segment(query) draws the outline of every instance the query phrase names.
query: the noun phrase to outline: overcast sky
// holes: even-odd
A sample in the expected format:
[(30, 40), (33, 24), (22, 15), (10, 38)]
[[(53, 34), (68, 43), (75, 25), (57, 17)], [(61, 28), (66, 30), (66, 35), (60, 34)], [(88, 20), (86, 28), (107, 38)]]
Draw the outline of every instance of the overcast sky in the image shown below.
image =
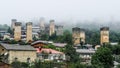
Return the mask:
[(48, 20), (52, 19), (56, 19), (54, 20), (58, 21), (73, 20), (74, 22), (80, 20), (78, 21), (84, 20), (88, 20), (92, 21), (96, 20), (101, 21), (109, 21), (111, 19), (120, 21), (120, 0), (0, 0), (0, 24), (4, 23), (9, 24), (11, 23), (11, 19), (17, 19), (19, 21), (23, 21), (25, 22), (35, 20), (39, 20), (41, 16)]

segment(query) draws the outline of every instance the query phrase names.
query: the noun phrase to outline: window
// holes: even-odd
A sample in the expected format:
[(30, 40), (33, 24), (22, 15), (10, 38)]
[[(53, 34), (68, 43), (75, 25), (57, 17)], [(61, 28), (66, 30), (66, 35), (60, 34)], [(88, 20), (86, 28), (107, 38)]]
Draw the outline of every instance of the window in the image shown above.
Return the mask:
[(15, 56), (14, 61), (18, 61), (18, 58), (16, 57)]
[(30, 63), (30, 58), (27, 58), (27, 63)]
[(4, 49), (1, 50), (4, 51)]

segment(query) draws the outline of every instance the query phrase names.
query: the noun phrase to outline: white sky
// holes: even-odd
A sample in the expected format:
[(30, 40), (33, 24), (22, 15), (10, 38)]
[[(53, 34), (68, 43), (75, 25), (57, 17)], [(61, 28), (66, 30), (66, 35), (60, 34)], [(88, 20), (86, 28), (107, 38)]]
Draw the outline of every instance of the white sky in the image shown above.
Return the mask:
[(57, 21), (72, 20), (71, 19), (76, 21), (79, 20), (97, 20), (108, 21), (112, 18), (114, 18), (114, 20), (116, 20), (120, 21), (120, 0), (0, 0), (0, 24), (9, 24), (11, 23), (11, 19), (17, 19), (19, 21), (26, 21), (24, 22), (35, 20), (39, 20), (41, 16), (48, 20), (53, 19), (55, 19)]

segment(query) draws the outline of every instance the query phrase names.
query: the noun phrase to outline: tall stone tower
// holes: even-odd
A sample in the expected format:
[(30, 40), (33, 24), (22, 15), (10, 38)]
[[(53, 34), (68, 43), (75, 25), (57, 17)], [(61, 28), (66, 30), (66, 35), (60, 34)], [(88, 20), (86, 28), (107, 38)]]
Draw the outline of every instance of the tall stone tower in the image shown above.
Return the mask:
[(55, 33), (55, 27), (54, 20), (50, 20), (49, 32), (49, 34), (50, 36)]
[(27, 42), (32, 41), (32, 22), (28, 22), (27, 24), (26, 22), (26, 30), (27, 28), (26, 33), (26, 40)]
[(11, 22), (11, 29), (13, 30), (15, 26), (15, 22), (17, 22), (17, 20), (16, 19), (12, 19)]
[(101, 38), (100, 40), (102, 41), (100, 42), (102, 46), (103, 43), (109, 43), (109, 27), (104, 27), (100, 28), (100, 32)]
[(45, 30), (45, 22), (44, 18), (41, 18), (40, 21), (40, 30), (43, 31)]
[(85, 42), (85, 30), (84, 29), (80, 29), (80, 42), (86, 43)]
[(14, 33), (14, 40), (18, 41), (21, 40), (21, 24), (23, 23), (19, 22), (15, 22)]
[(81, 42), (85, 43), (85, 33), (84, 29), (83, 29), (76, 27), (74, 28), (72, 28), (72, 36), (74, 45), (80, 44)]
[(76, 27), (74, 28), (72, 28), (72, 36), (74, 45), (80, 44), (80, 28)]

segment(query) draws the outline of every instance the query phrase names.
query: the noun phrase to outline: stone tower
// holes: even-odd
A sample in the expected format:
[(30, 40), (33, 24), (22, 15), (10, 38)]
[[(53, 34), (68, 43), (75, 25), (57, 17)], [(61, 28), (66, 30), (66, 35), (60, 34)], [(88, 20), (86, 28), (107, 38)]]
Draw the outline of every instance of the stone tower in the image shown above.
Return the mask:
[(80, 44), (81, 42), (85, 43), (85, 33), (84, 29), (83, 29), (76, 27), (74, 28), (72, 28), (72, 36), (74, 45)]
[(17, 22), (17, 20), (16, 19), (12, 19), (11, 22), (11, 29), (13, 30), (15, 26), (15, 22)]
[(32, 22), (28, 22), (27, 24), (26, 22), (26, 42), (32, 41)]
[(72, 28), (72, 36), (74, 45), (80, 44), (80, 28), (76, 27), (74, 28)]
[(55, 29), (54, 20), (50, 20), (49, 30), (49, 34), (50, 36), (55, 33)]
[(23, 23), (19, 22), (15, 22), (14, 33), (14, 40), (18, 41), (21, 40), (21, 24)]
[(44, 18), (41, 18), (40, 21), (40, 30), (43, 31), (45, 30), (45, 22)]
[(84, 29), (80, 29), (80, 42), (86, 43), (85, 42), (85, 30)]
[(109, 43), (109, 27), (103, 27), (99, 29), (101, 30), (100, 31), (101, 39), (100, 38), (101, 42), (100, 40), (101, 45), (104, 43)]

